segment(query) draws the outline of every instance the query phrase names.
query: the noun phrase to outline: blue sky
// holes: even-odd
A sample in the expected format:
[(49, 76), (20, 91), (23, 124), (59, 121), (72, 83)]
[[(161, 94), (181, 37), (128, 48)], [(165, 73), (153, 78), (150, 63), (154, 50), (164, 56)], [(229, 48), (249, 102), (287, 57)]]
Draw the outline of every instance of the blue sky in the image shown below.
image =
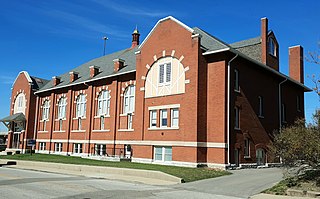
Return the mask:
[[(54, 76), (64, 73), (94, 58), (101, 56), (103, 52), (103, 36), (107, 36), (107, 54), (131, 46), (131, 34), (137, 24), (143, 40), (158, 20), (170, 14), (190, 27), (199, 27), (228, 43), (259, 36), (260, 32), (260, 18), (269, 17), (269, 28), (274, 31), (280, 45), (280, 71), (288, 75), (288, 47), (300, 44), (304, 47), (305, 53), (317, 50), (317, 44), (320, 39), (319, 13), (320, 1), (300, 1), (296, 0), (288, 1), (182, 1), (163, 0), (159, 1), (138, 1), (78, 0), (1, 0), (0, 13), (0, 59), (1, 63), (0, 84), (0, 118), (6, 117), (9, 113), (11, 90), (12, 84), (19, 72), (23, 70), (28, 71), (30, 75), (50, 79)], [(318, 97), (315, 93), (306, 93), (305, 98), (306, 119), (310, 121), (311, 115), (316, 108), (320, 108), (320, 103)], [(305, 62), (305, 75), (320, 74), (320, 66), (315, 65)], [(306, 85), (312, 87), (311, 81), (306, 77)], [(5, 130), (5, 126), (0, 125), (0, 131)]]

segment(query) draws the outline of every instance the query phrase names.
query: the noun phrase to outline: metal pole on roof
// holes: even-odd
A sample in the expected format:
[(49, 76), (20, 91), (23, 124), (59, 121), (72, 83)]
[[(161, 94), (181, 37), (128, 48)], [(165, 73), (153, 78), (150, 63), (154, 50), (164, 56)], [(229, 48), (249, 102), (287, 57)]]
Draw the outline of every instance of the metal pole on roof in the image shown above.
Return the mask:
[(105, 55), (106, 47), (106, 40), (108, 40), (108, 39), (105, 35), (102, 39), (104, 40), (104, 46), (103, 53), (103, 57)]

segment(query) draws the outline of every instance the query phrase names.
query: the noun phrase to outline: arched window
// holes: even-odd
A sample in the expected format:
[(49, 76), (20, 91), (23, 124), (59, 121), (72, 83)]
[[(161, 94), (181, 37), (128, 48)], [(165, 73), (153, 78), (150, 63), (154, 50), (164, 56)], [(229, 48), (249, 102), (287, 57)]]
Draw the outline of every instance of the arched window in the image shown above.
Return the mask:
[(268, 53), (274, 56), (277, 56), (277, 53), (276, 44), (273, 38), (271, 37), (269, 37), (268, 42)]
[(97, 112), (98, 116), (100, 116), (109, 115), (110, 113), (110, 96), (109, 91), (105, 90), (101, 91), (98, 97), (98, 110), (97, 108), (98, 114)]
[(50, 105), (49, 100), (45, 100), (43, 104), (42, 111), (42, 120), (47, 121), (49, 119), (49, 115)]
[(86, 113), (86, 98), (84, 94), (80, 94), (77, 98), (76, 103), (76, 117), (79, 118), (85, 117)]
[(129, 85), (125, 91), (124, 96), (124, 114), (131, 113), (135, 112), (134, 111), (135, 95), (135, 87), (134, 85), (130, 85), (130, 87)]
[(24, 93), (19, 93), (16, 97), (16, 99), (14, 105), (14, 114), (17, 113), (25, 113), (26, 103), (26, 98)]
[(66, 99), (67, 98), (63, 97), (59, 100), (58, 107), (58, 119), (65, 119), (66, 117)]

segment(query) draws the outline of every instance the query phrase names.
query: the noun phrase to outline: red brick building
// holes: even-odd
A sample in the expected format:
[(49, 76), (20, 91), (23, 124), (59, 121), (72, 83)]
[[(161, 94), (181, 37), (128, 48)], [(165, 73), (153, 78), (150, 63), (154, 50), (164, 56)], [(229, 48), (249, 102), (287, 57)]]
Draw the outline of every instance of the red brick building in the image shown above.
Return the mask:
[[(229, 44), (220, 40), (199, 28), (191, 28), (171, 16), (160, 19), (140, 45), (138, 29), (132, 33), (132, 47), (90, 61), (65, 74), (55, 76), (49, 81), (29, 76), (27, 72), (20, 73), (13, 86), (11, 116), (3, 119), (10, 129), (8, 148), (17, 148), (25, 150), (27, 139), (36, 139), (36, 152), (43, 153), (110, 158), (130, 158), (134, 162), (141, 162), (187, 166), (204, 165), (223, 168), (231, 165), (266, 164), (274, 161), (267, 153), (267, 145), (272, 141), (272, 132), (284, 125), (292, 124), (296, 118), (304, 117), (304, 92), (311, 90), (303, 85), (303, 50), (301, 46), (289, 47), (290, 77), (279, 72), (279, 45), (274, 33), (268, 30), (268, 22), (266, 18), (261, 19), (261, 35), (255, 38)], [(17, 117), (23, 113), (25, 128), (14, 129), (15, 122), (12, 118)], [(24, 105), (18, 100), (21, 95), (25, 98)]]

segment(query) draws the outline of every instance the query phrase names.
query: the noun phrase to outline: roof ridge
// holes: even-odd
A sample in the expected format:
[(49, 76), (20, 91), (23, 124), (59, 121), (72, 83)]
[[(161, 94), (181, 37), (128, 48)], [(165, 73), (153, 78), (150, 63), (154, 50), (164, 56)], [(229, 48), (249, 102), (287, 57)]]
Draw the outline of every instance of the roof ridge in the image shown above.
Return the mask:
[(226, 46), (231, 48), (231, 46), (218, 38), (214, 36), (202, 29), (198, 27), (194, 27), (193, 29), (198, 29), (206, 34), (210, 37), (214, 39), (220, 43), (224, 45), (226, 45)]

